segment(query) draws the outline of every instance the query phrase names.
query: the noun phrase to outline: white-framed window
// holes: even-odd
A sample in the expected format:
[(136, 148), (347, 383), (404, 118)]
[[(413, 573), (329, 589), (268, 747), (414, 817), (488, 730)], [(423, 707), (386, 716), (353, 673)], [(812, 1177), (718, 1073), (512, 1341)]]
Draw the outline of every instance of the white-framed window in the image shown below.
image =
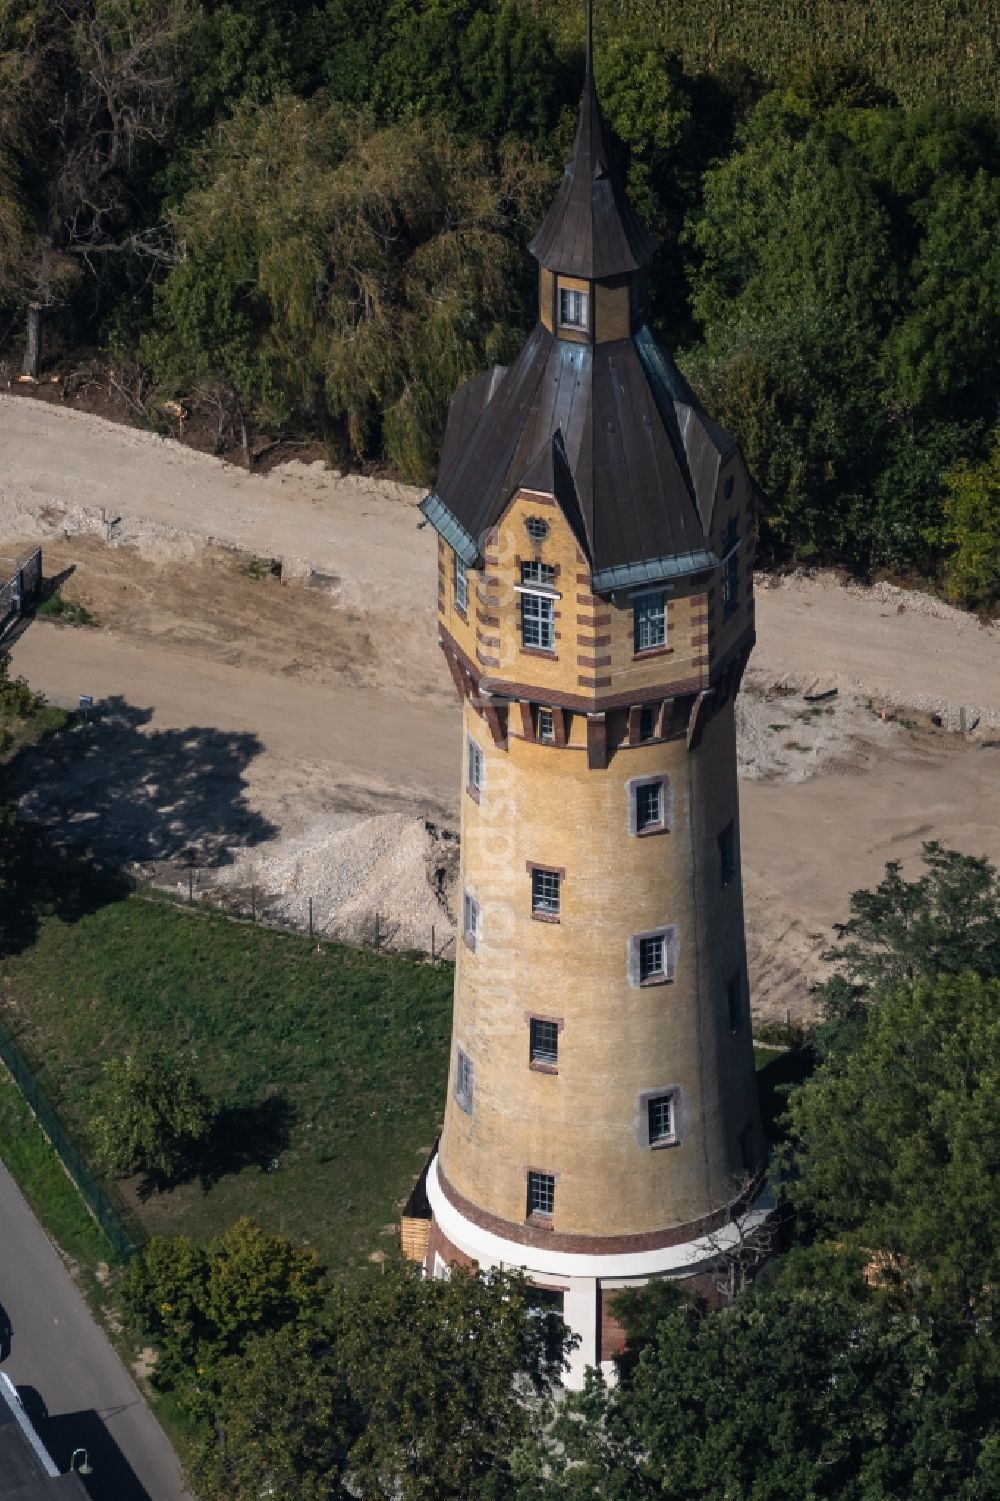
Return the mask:
[(666, 610), (666, 598), (663, 591), (653, 591), (634, 596), (634, 649), (636, 653), (651, 650), (665, 646), (667, 641)]
[(659, 780), (638, 785), (635, 791), (636, 803), (636, 829), (639, 834), (653, 827), (662, 827), (664, 822), (663, 793), (663, 784)]
[(477, 951), (481, 941), (482, 925), (480, 904), (467, 890), (463, 898), (463, 937), (466, 944), (473, 952)]
[(529, 1019), (529, 1054), (531, 1063), (552, 1067), (557, 1066), (558, 1059), (559, 1022), (548, 1019), (533, 1017)]
[(464, 561), (455, 552), (454, 559), (454, 595), (456, 608), (465, 615), (468, 609), (468, 569)]
[(667, 831), (671, 828), (672, 802), (669, 778), (664, 775), (656, 777), (632, 778), (626, 785), (629, 802), (628, 813), (628, 832), (633, 836)]
[(553, 870), (534, 867), (531, 871), (532, 895), (532, 913), (550, 916), (558, 916), (560, 908), (560, 873)]
[(536, 561), (521, 563), (521, 581), (520, 588), (522, 645), (536, 650), (553, 651), (555, 646), (555, 605), (558, 595), (554, 587), (556, 574), (555, 567)]
[(666, 941), (662, 932), (639, 939), (639, 967), (640, 983), (645, 983), (651, 980), (665, 978), (667, 962)]
[(483, 750), (471, 735), (467, 738), (467, 790), (477, 797), (483, 791), (485, 783), (485, 763)]
[(462, 1047), (458, 1045), (456, 1052), (454, 1093), (456, 1101), (462, 1110), (471, 1114), (473, 1109), (474, 1085), (474, 1066), (471, 1058)]
[(667, 926), (632, 935), (629, 941), (628, 960), (629, 983), (636, 986), (649, 986), (669, 983), (675, 979), (677, 959), (677, 929), (673, 926)]
[(651, 1147), (675, 1141), (675, 1121), (674, 1098), (671, 1092), (650, 1096), (646, 1101), (648, 1142)]
[(556, 1180), (553, 1174), (529, 1170), (527, 1177), (527, 1217), (537, 1216), (549, 1218), (553, 1215)]
[(555, 640), (554, 599), (526, 593), (521, 596), (522, 645), (544, 651), (554, 651)]
[(730, 1030), (734, 1033), (738, 1031), (744, 1022), (744, 1011), (742, 973), (738, 970), (731, 976), (726, 985), (726, 1001)]
[(448, 1281), (451, 1276), (451, 1267), (450, 1263), (446, 1262), (439, 1252), (435, 1252), (433, 1275), (435, 1280)]
[(739, 567), (740, 545), (737, 520), (734, 516), (726, 526), (722, 539), (722, 596), (723, 618), (728, 618), (736, 608), (739, 602)]
[(539, 740), (549, 742), (555, 742), (555, 731), (553, 711), (549, 708), (539, 708), (537, 712), (537, 735)]
[(589, 294), (584, 291), (560, 288), (560, 325), (580, 329), (587, 329), (589, 320)]

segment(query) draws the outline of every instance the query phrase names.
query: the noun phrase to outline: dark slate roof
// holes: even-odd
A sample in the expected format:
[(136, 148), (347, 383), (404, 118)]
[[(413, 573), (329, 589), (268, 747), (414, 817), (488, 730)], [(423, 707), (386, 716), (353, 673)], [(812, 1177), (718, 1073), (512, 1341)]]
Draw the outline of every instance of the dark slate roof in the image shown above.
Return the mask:
[[(644, 328), (634, 338), (594, 345), (561, 341), (538, 323), (512, 366), (498, 379), (491, 375), (492, 394), (472, 421), (471, 404), (487, 387), (464, 387), (453, 401), (437, 485), (422, 507), (427, 518), (468, 563), (474, 563), (483, 550), (483, 540), (525, 480), (556, 495), (590, 561), (596, 589), (648, 582), (713, 566), (691, 464), (677, 408), (688, 404), (696, 415), (687, 423), (701, 475), (706, 447), (718, 456), (719, 447), (676, 368)], [(722, 434), (727, 451), (733, 440)]]
[(589, 65), (573, 148), (559, 190), (546, 218), (528, 249), (550, 271), (590, 279), (612, 277), (640, 269), (656, 250), (656, 242), (641, 223), (628, 200), (610, 157), (594, 80)]

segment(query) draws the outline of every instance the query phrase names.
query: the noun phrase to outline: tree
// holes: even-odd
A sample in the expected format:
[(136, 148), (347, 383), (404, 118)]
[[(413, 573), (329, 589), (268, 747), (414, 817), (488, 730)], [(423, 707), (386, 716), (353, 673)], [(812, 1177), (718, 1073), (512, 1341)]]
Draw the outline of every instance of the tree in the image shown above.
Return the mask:
[(546, 175), (522, 149), (504, 150), (495, 170), (481, 147), (460, 147), (442, 128), (410, 123), (381, 130), (319, 97), (309, 102), (285, 96), (258, 110), (241, 109), (215, 134), (199, 160), (198, 181), (172, 216), (181, 260), (157, 293), (158, 333), (144, 347), (162, 382), (175, 389), (215, 380), (228, 388), (242, 418), (256, 410), (260, 420), (281, 423), (292, 414), (320, 428), (333, 448), (357, 457), (382, 450), (415, 477), (429, 472), (451, 392), (471, 374), (513, 350), (520, 316), (518, 227)]
[(539, 1420), (539, 1401), (550, 1394), (563, 1369), (565, 1326), (553, 1312), (531, 1311), (527, 1287), (518, 1273), (493, 1271), (480, 1274), (454, 1266), (449, 1279), (426, 1280), (408, 1263), (386, 1263), (385, 1276), (334, 1289), (330, 1337), (361, 1418), (362, 1429), (350, 1452), (351, 1483), (370, 1501), (473, 1501), (510, 1494), (511, 1477)]
[(860, 1289), (846, 1300), (822, 1289), (757, 1289), (730, 1309), (716, 1315), (685, 1301), (664, 1300), (655, 1284), (620, 1307), (631, 1324), (648, 1298), (643, 1349), (612, 1393), (595, 1372), (583, 1396), (565, 1401), (548, 1444), (542, 1480), (537, 1490), (547, 1501), (653, 1501), (717, 1501), (755, 1496), (772, 1501), (889, 1501), (939, 1501), (942, 1496), (966, 1501), (987, 1493), (998, 1474), (992, 1407), (997, 1387), (971, 1371), (954, 1372), (926, 1328), (899, 1316), (883, 1300)]
[(967, 972), (880, 990), (869, 1002), (863, 1035), (851, 1051), (829, 1055), (790, 1100), (787, 1119), (789, 1143), (784, 1153), (788, 1195), (818, 1236), (842, 1237), (885, 1256), (884, 1271), (909, 1303), (917, 1297), (944, 1316), (973, 1327), (993, 1305), (1000, 1272), (1000, 1248), (995, 1229), (1000, 1211), (1000, 983)]
[(211, 1410), (223, 1361), (242, 1354), (251, 1336), (287, 1329), (307, 1330), (317, 1319), (324, 1296), (323, 1270), (313, 1250), (297, 1247), (284, 1236), (269, 1234), (245, 1217), (203, 1248), (186, 1237), (154, 1237), (128, 1267), (123, 1284), (123, 1301), (133, 1320), (155, 1343), (160, 1356), (153, 1379), (163, 1389), (176, 1389), (185, 1405), (203, 1414)]
[(1000, 977), (1000, 875), (987, 859), (966, 855), (929, 840), (923, 846), (924, 873), (912, 882), (902, 878), (900, 862), (888, 862), (884, 879), (873, 891), (861, 890), (851, 894), (849, 921), (836, 927), (839, 943), (826, 957), (835, 960), (853, 988), (866, 998), (881, 990), (969, 970), (988, 977)]
[(956, 110), (879, 108), (851, 71), (814, 64), (760, 102), (738, 134), (737, 150), (710, 169), (704, 178), (704, 204), (684, 230), (693, 254), (693, 308), (703, 339), (684, 357), (692, 379), (705, 389), (713, 413), (740, 436), (767, 498), (768, 538), (800, 557), (843, 558), (864, 569), (890, 564), (932, 570), (940, 560), (944, 475), (962, 458), (976, 461), (999, 408), (1000, 200), (996, 186), (1000, 139), (994, 119)]
[(949, 596), (961, 604), (991, 611), (1000, 603), (1000, 429), (996, 430), (990, 455), (980, 466), (960, 465), (945, 475), (946, 495), (944, 506), (943, 540), (949, 551), (945, 565), (945, 578)]
[(219, 1395), (214, 1407), (212, 1436), (200, 1446), (192, 1467), (192, 1488), (203, 1501), (258, 1501), (263, 1493), (286, 1501), (345, 1501), (358, 1492), (345, 1483), (351, 1444), (356, 1434), (356, 1413), (334, 1350), (324, 1335), (287, 1327), (271, 1335), (252, 1335), (242, 1356), (224, 1361), (219, 1369)]
[(155, 1047), (143, 1046), (105, 1064), (100, 1107), (91, 1124), (98, 1159), (104, 1170), (119, 1177), (145, 1172), (169, 1181), (194, 1164), (211, 1131), (216, 1114), (199, 1085), (190, 1063)]

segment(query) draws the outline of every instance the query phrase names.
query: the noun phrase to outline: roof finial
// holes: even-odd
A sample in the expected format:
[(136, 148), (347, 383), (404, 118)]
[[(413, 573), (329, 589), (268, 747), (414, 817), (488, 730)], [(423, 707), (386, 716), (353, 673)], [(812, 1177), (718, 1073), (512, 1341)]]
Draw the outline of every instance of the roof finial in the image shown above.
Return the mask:
[(586, 77), (589, 81), (592, 76), (593, 28), (593, 0), (587, 0), (586, 17)]

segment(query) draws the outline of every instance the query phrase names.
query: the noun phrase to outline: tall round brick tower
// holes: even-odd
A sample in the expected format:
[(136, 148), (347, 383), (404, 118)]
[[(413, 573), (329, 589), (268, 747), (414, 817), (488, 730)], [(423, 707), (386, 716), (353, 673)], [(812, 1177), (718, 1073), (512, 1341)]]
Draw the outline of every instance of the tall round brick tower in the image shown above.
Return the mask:
[(439, 535), (439, 636), (465, 714), (460, 747), (462, 916), (444, 1133), (426, 1180), (432, 1215), (425, 1268), (442, 1276), (453, 1261), (521, 1267), (580, 1337), (569, 1381), (621, 1348), (610, 1305), (617, 1290), (656, 1277), (698, 1279), (732, 1238), (766, 1215), (760, 1185), (766, 1155), (754, 1079), (742, 905), (734, 700), (754, 639), (751, 554), (755, 515), (754, 490), (735, 441), (709, 419), (646, 323), (645, 266), (655, 246), (628, 203), (608, 153), (588, 52), (587, 74), (572, 157), (549, 214), (530, 247), (539, 264), (539, 319), (514, 365), (478, 375), (453, 397), (437, 484), (422, 508)]

